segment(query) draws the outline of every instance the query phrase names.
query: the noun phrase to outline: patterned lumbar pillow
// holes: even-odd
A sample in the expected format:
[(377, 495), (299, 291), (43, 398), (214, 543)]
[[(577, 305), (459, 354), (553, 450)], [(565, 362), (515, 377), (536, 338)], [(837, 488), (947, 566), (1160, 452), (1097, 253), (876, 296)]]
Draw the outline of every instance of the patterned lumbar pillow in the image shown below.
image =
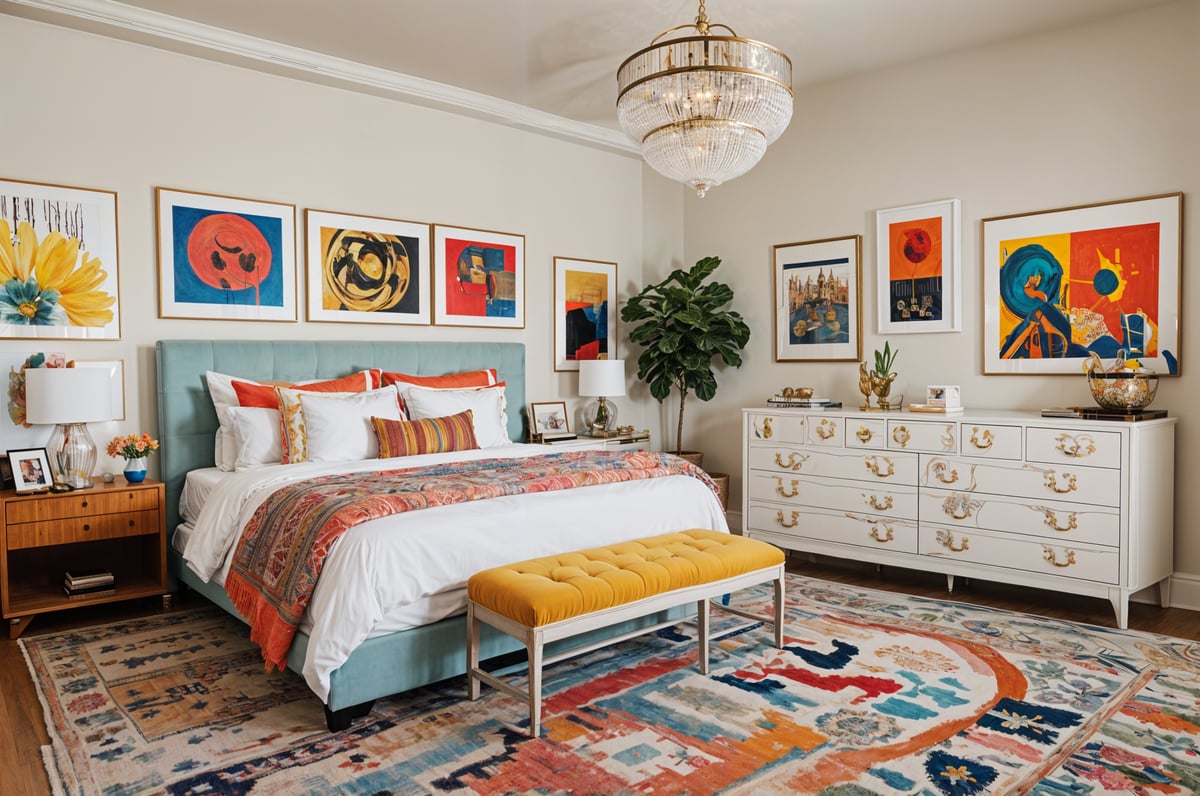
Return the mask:
[(410, 421), (401, 421), (372, 416), (371, 421), (378, 441), (379, 458), (387, 458), (421, 454), (478, 449), (472, 418), (472, 411), (468, 409), (456, 415)]

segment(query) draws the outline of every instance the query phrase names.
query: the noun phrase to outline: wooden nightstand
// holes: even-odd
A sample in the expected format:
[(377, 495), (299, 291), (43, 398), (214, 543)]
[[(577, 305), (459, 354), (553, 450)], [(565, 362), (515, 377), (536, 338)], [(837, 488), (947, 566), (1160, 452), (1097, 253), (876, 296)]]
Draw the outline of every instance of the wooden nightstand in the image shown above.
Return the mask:
[[(167, 594), (164, 484), (152, 480), (132, 485), (119, 478), (109, 485), (96, 478), (96, 487), (62, 494), (19, 494), (12, 490), (0, 491), (0, 612), (9, 624), (9, 638), (17, 638), (37, 614), (102, 603)], [(114, 594), (68, 599), (63, 588), (64, 573), (71, 569), (106, 568), (114, 574)]]

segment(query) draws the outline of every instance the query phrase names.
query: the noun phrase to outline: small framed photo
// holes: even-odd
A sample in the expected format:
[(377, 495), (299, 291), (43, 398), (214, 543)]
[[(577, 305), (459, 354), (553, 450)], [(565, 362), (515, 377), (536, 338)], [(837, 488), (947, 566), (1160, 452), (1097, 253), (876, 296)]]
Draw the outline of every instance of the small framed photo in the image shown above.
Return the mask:
[(7, 455), (0, 456), (0, 489), (7, 490), (15, 489), (15, 484), (12, 467)]
[(880, 210), (876, 214), (878, 317), (880, 334), (960, 331), (961, 275), (961, 207), (958, 198)]
[(927, 385), (926, 406), (951, 409), (961, 408), (961, 393), (959, 385)]
[(530, 415), (533, 434), (538, 437), (550, 437), (570, 434), (568, 415), (565, 402), (543, 402), (541, 403), (532, 403)]
[(25, 493), (43, 491), (49, 488), (52, 482), (52, 475), (46, 449), (42, 448), (9, 450), (7, 457), (14, 481), (15, 488), (18, 493)]

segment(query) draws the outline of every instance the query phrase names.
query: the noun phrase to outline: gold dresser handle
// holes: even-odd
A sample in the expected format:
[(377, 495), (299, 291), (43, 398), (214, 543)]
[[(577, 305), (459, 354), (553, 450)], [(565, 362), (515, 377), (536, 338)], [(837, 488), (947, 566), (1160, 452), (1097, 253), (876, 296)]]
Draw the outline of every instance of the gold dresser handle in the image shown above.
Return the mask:
[(777, 510), (777, 523), (785, 528), (792, 528), (798, 526), (799, 511), (791, 511), (791, 520), (790, 524), (784, 520), (784, 512), (781, 510)]
[(794, 452), (789, 452), (787, 462), (784, 462), (781, 452), (775, 452), (775, 463), (778, 468), (794, 471), (799, 471), (810, 456), (801, 454)]
[(906, 447), (907, 443), (911, 439), (911, 435), (905, 426), (900, 425), (893, 430), (892, 436), (893, 440), (903, 448)]
[(1093, 437), (1088, 434), (1080, 434), (1074, 435), (1063, 432), (1056, 437), (1056, 447), (1059, 452), (1066, 456), (1073, 458), (1084, 458), (1093, 454), (1096, 450)]
[(1052, 508), (1044, 506), (1033, 506), (1034, 510), (1040, 510), (1045, 516), (1044, 523), (1056, 531), (1064, 532), (1078, 529), (1077, 512), (1069, 512), (1067, 524), (1065, 526), (1060, 524), (1056, 513)]
[[(894, 539), (894, 535), (893, 528), (885, 522), (876, 521), (871, 523), (872, 529), (870, 533), (870, 537), (879, 543), (888, 543)], [(881, 537), (879, 534), (879, 525), (883, 525), (887, 532)]]
[(783, 479), (777, 476), (774, 477), (777, 482), (776, 492), (781, 496), (785, 498), (791, 498), (798, 495), (798, 479), (792, 479), (790, 483), (791, 485), (791, 492), (785, 492), (784, 489)]
[(954, 484), (958, 479), (958, 470), (949, 467), (945, 462), (937, 461), (931, 467), (932, 473), (937, 480), (945, 484)]
[(979, 427), (973, 427), (971, 438), (971, 443), (978, 449), (988, 449), (992, 447), (994, 440), (992, 433), (988, 429), (984, 429), (981, 436)]
[(892, 509), (894, 504), (893, 496), (889, 495), (880, 500), (879, 496), (873, 494), (868, 497), (865, 493), (861, 495), (866, 503), (877, 511), (884, 511)]
[(818, 437), (823, 440), (828, 440), (834, 437), (836, 433), (836, 422), (824, 417), (820, 422), (816, 430)]
[(1075, 550), (1063, 548), (1066, 556), (1066, 560), (1060, 563), (1057, 559), (1057, 553), (1051, 547), (1043, 545), (1043, 556), (1044, 560), (1059, 568), (1065, 568), (1076, 564)]
[(860, 426), (855, 435), (859, 439), (861, 443), (866, 444), (872, 439), (873, 435), (872, 431), (865, 426)]
[(1051, 469), (1044, 474), (1044, 485), (1051, 489), (1056, 493), (1061, 494), (1065, 494), (1075, 490), (1077, 485), (1075, 475), (1068, 473), (1065, 474), (1065, 488), (1060, 488), (1058, 484), (1055, 472)]
[(772, 417), (765, 417), (761, 419), (761, 430), (756, 419), (754, 424), (754, 428), (756, 436), (763, 439), (771, 439), (773, 432), (771, 425), (772, 421)]
[(938, 530), (936, 537), (937, 542), (944, 547), (952, 552), (961, 552), (969, 549), (969, 540), (964, 534), (960, 544), (955, 544), (953, 536), (950, 532), (943, 530)]
[[(864, 459), (864, 463), (867, 469), (879, 478), (886, 478), (894, 475), (894, 466), (892, 461), (888, 457), (870, 456)], [(886, 471), (881, 471), (880, 461), (886, 464)]]
[(942, 507), (945, 514), (955, 519), (965, 519), (970, 517), (973, 512), (983, 505), (980, 501), (971, 500), (960, 495), (952, 495), (943, 501)]

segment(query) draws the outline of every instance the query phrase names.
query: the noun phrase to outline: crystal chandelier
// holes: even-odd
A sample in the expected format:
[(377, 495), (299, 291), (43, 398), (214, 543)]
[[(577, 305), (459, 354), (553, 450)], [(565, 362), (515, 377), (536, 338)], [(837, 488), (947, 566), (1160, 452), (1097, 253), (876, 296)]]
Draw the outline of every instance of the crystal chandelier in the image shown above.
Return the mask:
[[(700, 0), (695, 23), (673, 27), (656, 36), (648, 47), (627, 58), (617, 71), (618, 90), (617, 109), (621, 129), (641, 147), (645, 161), (665, 177), (691, 184), (702, 198), (708, 189), (748, 172), (786, 128), (792, 116), (791, 61), (783, 52), (765, 43), (738, 37), (729, 26), (708, 21), (704, 0)], [(693, 29), (698, 35), (662, 40), (665, 36), (684, 29)], [(729, 36), (712, 35), (712, 28), (724, 28)]]

